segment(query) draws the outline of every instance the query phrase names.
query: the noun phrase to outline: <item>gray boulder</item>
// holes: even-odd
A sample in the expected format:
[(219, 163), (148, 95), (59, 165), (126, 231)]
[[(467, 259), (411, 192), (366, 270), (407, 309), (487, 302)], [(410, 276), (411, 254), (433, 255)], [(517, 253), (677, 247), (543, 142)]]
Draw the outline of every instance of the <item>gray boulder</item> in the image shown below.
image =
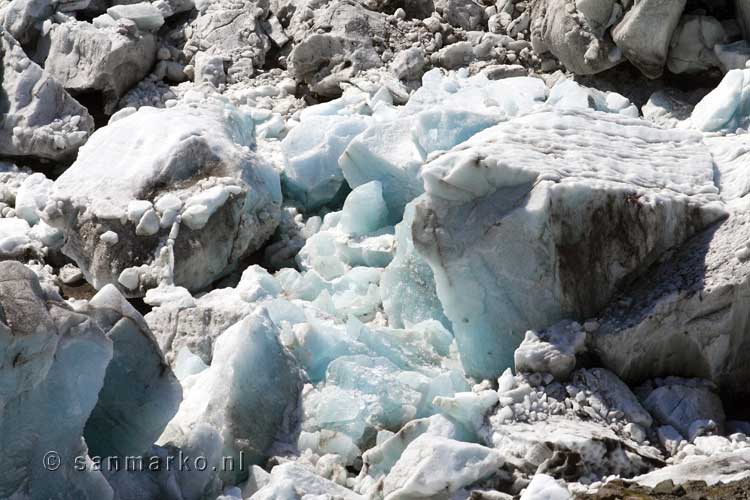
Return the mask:
[(294, 47), (288, 59), (291, 71), (297, 81), (306, 83), (314, 93), (324, 96), (333, 97), (341, 95), (340, 83), (349, 79), (363, 70), (381, 66), (383, 63), (376, 49), (375, 40), (384, 40), (388, 38), (389, 25), (385, 14), (369, 11), (360, 4), (348, 0), (330, 4), (314, 11), (308, 9), (298, 10), (290, 28), (293, 33)]
[(267, 18), (269, 11), (268, 0), (246, 0), (238, 2), (226, 0), (211, 2), (199, 2), (196, 6), (198, 10), (198, 15), (186, 31), (188, 38), (184, 50), (192, 58), (201, 51), (211, 56), (222, 58), (228, 67), (227, 75), (232, 83), (252, 76), (256, 69), (263, 65), (267, 53), (271, 46), (271, 40), (263, 27), (262, 21)]
[(42, 48), (39, 58), (45, 60), (45, 71), (62, 84), (70, 93), (100, 93), (106, 114), (113, 114), (121, 96), (150, 72), (155, 62), (157, 49), (155, 35), (147, 32), (140, 33), (132, 20), (124, 20), (111, 27), (97, 28), (88, 22), (72, 21), (53, 25), (49, 32), (42, 40)]
[(628, 11), (623, 19), (612, 31), (612, 36), (616, 45), (621, 49), (625, 57), (645, 75), (650, 78), (657, 78), (661, 76), (668, 57), (670, 43), (674, 32), (677, 27), (686, 4), (686, 0), (643, 0), (637, 3)]
[(0, 156), (29, 157), (48, 160), (59, 160), (72, 156), (86, 140), (94, 127), (93, 120), (85, 108), (75, 101), (55, 79), (28, 58), (21, 47), (6, 30), (0, 27), (0, 87), (0, 114), (3, 118), (0, 128)]
[(611, 68), (620, 63), (621, 59), (608, 31), (611, 20), (617, 18), (617, 14), (614, 10), (617, 3), (612, 0), (604, 0), (593, 2), (576, 2), (568, 0), (536, 0), (532, 5), (531, 41), (537, 54), (551, 53), (563, 63), (568, 70), (577, 74), (594, 74)]

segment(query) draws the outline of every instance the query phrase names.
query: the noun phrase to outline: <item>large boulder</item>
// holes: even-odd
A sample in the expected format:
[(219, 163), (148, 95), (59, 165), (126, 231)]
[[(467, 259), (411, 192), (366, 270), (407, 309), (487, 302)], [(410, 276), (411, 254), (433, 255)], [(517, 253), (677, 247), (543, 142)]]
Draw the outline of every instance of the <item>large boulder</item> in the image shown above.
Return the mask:
[(226, 68), (229, 81), (238, 81), (252, 76), (256, 69), (263, 65), (267, 53), (272, 47), (271, 39), (264, 29), (262, 21), (269, 16), (269, 0), (247, 0), (239, 1), (224, 0), (195, 2), (199, 14), (192, 22), (187, 30), (188, 38), (184, 50), (192, 59), (197, 71), (206, 60), (212, 60), (220, 66), (222, 74)]
[(168, 109), (141, 108), (97, 131), (71, 167), (55, 181), (50, 200), (43, 215), (50, 224), (63, 230), (66, 236), (63, 252), (75, 260), (90, 283), (98, 289), (114, 283), (126, 296), (142, 296), (147, 289), (166, 281), (198, 291), (233, 269), (244, 256), (258, 249), (274, 231), (279, 219), (280, 191), (278, 173), (257, 158), (250, 148), (254, 146), (253, 123), (249, 115), (221, 100), (199, 100)]
[(157, 43), (155, 35), (147, 32), (139, 32), (135, 25), (128, 27), (120, 25), (98, 28), (88, 22), (70, 21), (59, 24), (53, 24), (49, 32), (42, 40), (39, 58), (44, 60), (45, 71), (58, 81), (70, 92), (75, 94), (98, 93), (101, 97), (104, 112), (111, 115), (114, 111), (121, 96), (150, 72), (156, 60)]
[(605, 307), (621, 284), (647, 269), (663, 253), (723, 216), (714, 180), (714, 164), (698, 133), (658, 129), (648, 122), (619, 115), (579, 110), (534, 112), (487, 129), (451, 151), (438, 157), (422, 168), (426, 197), (418, 204), (412, 230), (415, 246), (431, 266), (445, 314), (452, 322), (464, 366), (471, 376), (491, 378), (513, 364), (513, 352), (525, 330), (543, 328), (565, 318), (586, 319)]
[[(298, 9), (290, 27), (295, 43), (288, 60), (292, 74), (297, 81), (307, 84), (314, 93), (324, 96), (337, 96), (341, 94), (340, 83), (349, 79), (361, 71), (381, 66), (383, 62), (376, 48), (377, 40), (388, 40), (390, 27), (385, 14), (368, 10), (359, 3), (348, 1), (343, 2), (333, 2), (313, 11), (309, 9)], [(307, 18), (312, 11), (312, 19)]]
[(0, 156), (29, 157), (48, 160), (59, 160), (72, 156), (88, 137), (94, 126), (93, 120), (85, 108), (73, 99), (58, 82), (28, 58), (21, 47), (6, 30), (0, 27), (0, 87), (0, 114), (3, 118), (0, 128)]
[(673, 34), (681, 18), (687, 0), (643, 0), (637, 3), (626, 13), (624, 18), (612, 31), (612, 36), (617, 47), (622, 51), (623, 55), (645, 75), (650, 78), (657, 78), (661, 76), (666, 63)]
[(93, 500), (107, 500), (113, 497), (112, 490), (99, 472), (86, 467), (87, 449), (82, 436), (85, 423), (95, 406), (105, 378), (105, 371), (113, 353), (112, 343), (91, 317), (76, 312), (53, 291), (42, 287), (35, 273), (17, 261), (0, 262), (0, 448), (4, 451), (0, 455), (0, 498), (75, 498)]
[(671, 40), (667, 66), (672, 73), (699, 73), (714, 68), (721, 67), (721, 63), (715, 52), (715, 46), (727, 42), (727, 34), (721, 22), (711, 16), (685, 15), (680, 20)]
[(568, 70), (577, 74), (594, 74), (611, 68), (621, 62), (622, 58), (613, 42), (608, 30), (614, 20), (619, 20), (622, 8), (613, 0), (575, 1), (561, 0), (538, 0), (533, 3), (531, 40), (535, 50), (539, 54), (550, 52), (562, 62)]

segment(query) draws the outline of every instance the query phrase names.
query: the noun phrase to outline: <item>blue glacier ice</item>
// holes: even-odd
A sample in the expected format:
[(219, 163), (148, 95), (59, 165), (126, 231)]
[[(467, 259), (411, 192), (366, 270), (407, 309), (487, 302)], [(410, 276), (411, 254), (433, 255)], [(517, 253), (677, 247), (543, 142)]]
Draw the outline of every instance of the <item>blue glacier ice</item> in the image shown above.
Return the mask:
[(727, 72), (719, 86), (698, 103), (692, 113), (690, 120), (692, 127), (705, 132), (713, 132), (724, 131), (733, 132), (739, 128), (747, 128), (750, 124), (750, 69), (737, 69)]

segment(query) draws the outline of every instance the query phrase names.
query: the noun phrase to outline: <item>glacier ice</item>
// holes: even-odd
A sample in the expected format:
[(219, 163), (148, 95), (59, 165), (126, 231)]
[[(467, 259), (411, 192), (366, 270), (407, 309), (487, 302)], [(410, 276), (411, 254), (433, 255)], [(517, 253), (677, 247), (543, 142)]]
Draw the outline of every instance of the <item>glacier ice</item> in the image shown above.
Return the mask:
[(571, 496), (567, 489), (559, 484), (555, 479), (548, 475), (544, 474), (535, 474), (530, 483), (521, 496), (521, 500), (568, 500)]
[(93, 455), (102, 457), (117, 456), (121, 457), (140, 456), (147, 452), (177, 411), (182, 398), (182, 388), (166, 361), (154, 337), (144, 319), (112, 285), (107, 285), (88, 302), (87, 307), (80, 309), (90, 314), (112, 342), (113, 356), (108, 366), (97, 404), (86, 423), (84, 436)]
[(696, 129), (707, 132), (728, 131), (733, 131), (739, 128), (746, 128), (749, 124), (747, 118), (750, 114), (750, 99), (748, 89), (750, 85), (750, 69), (735, 69), (727, 73), (718, 87), (697, 104), (690, 118), (691, 125)]
[(424, 192), (421, 171), (423, 163), (431, 153), (448, 150), (480, 131), (496, 124), (509, 116), (515, 116), (528, 112), (541, 104), (547, 96), (547, 89), (540, 79), (522, 77), (490, 82), (484, 75), (469, 77), (453, 74), (445, 75), (439, 70), (432, 70), (423, 76), (423, 86), (414, 93), (395, 119), (375, 122), (351, 142), (338, 161), (349, 186), (355, 187), (376, 180), (382, 183), (391, 224), (401, 219), (406, 204)]
[(389, 324), (398, 328), (416, 324), (429, 319), (438, 320), (449, 331), (452, 327), (450, 321), (446, 318), (435, 288), (434, 276), (429, 265), (416, 249), (412, 237), (411, 227), (414, 219), (415, 207), (421, 198), (417, 198), (406, 206), (403, 219), (395, 228), (396, 250), (393, 259), (384, 270), (380, 285), (380, 290), (384, 311), (388, 317)]
[[(233, 457), (236, 463), (255, 464), (269, 457), (275, 440), (290, 440), (295, 423), (299, 418), (299, 401), (302, 384), (301, 374), (293, 358), (280, 343), (277, 329), (265, 309), (260, 309), (226, 330), (217, 338), (210, 367), (194, 376), (186, 383), (184, 398), (175, 417), (171, 420), (159, 440), (160, 444), (169, 444), (183, 448), (190, 443), (195, 432), (207, 432), (215, 437), (197, 441), (196, 455), (206, 455), (205, 447), (218, 446), (219, 454), (215, 454), (216, 460), (211, 466), (219, 467), (218, 456)], [(246, 477), (246, 471), (238, 468), (231, 470), (221, 470), (221, 477), (235, 484)]]
[(436, 157), (422, 170), (427, 196), (417, 205), (412, 231), (416, 248), (431, 266), (444, 312), (452, 323), (465, 368), (470, 375), (490, 378), (512, 364), (512, 354), (525, 330), (544, 327), (567, 317), (584, 319), (606, 304), (622, 280), (645, 269), (662, 253), (724, 215), (714, 181), (713, 159), (697, 133), (660, 129), (640, 119), (579, 109), (530, 113), (485, 130), (448, 153)]
[(368, 127), (370, 119), (366, 116), (314, 115), (307, 117), (303, 116), (302, 121), (291, 130), (281, 143), (286, 160), (282, 181), (286, 195), (291, 199), (299, 201), (306, 210), (314, 210), (333, 201), (344, 185), (344, 178), (338, 164), (339, 158), (352, 139)]
[[(97, 403), (98, 394), (104, 383), (106, 370), (113, 353), (112, 342), (89, 316), (75, 312), (56, 294), (44, 290), (35, 274), (21, 263), (6, 260), (0, 263), (0, 370), (0, 446), (3, 451), (0, 462), (4, 472), (0, 477), (0, 495), (4, 498), (52, 498), (59, 495), (92, 500), (108, 500), (113, 498), (113, 491), (100, 472), (88, 469), (81, 471), (75, 470), (76, 457), (87, 457), (87, 448), (82, 436), (85, 423)], [(51, 452), (57, 453), (59, 469), (51, 470), (44, 466), (43, 457)]]

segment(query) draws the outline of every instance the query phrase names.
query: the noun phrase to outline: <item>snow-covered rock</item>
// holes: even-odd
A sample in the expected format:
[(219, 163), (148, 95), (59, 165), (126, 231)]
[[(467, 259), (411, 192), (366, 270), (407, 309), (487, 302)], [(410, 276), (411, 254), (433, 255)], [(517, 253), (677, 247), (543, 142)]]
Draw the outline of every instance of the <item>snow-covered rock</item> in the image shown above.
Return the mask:
[(0, 446), (3, 450), (0, 461), (4, 471), (0, 477), (0, 495), (4, 498), (49, 498), (60, 496), (94, 500), (113, 499), (113, 492), (101, 473), (87, 467), (88, 458), (86, 445), (82, 438), (84, 426), (95, 406), (113, 350), (112, 343), (91, 317), (75, 312), (53, 291), (43, 289), (36, 275), (19, 262), (0, 262), (0, 368)]
[(537, 332), (528, 330), (523, 341), (514, 353), (514, 364), (517, 371), (525, 372), (550, 373), (557, 379), (561, 381), (565, 381), (575, 368), (576, 364), (576, 355), (584, 350), (586, 341), (586, 333), (578, 323), (572, 322), (562, 322), (548, 329)]
[(72, 98), (58, 81), (28, 58), (21, 47), (4, 28), (0, 28), (0, 54), (2, 54), (2, 77), (1, 83), (3, 96), (3, 120), (0, 129), (0, 155), (7, 156), (29, 157), (46, 160), (59, 160), (72, 156), (86, 140), (94, 127), (93, 119), (86, 110)]
[(439, 156), (425, 166), (422, 173), (427, 196), (417, 206), (412, 232), (416, 248), (432, 266), (438, 294), (447, 317), (451, 320), (467, 373), (484, 377), (496, 375), (512, 364), (512, 356), (524, 331), (547, 326), (565, 318), (587, 318), (606, 305), (624, 280), (645, 270), (665, 251), (682, 242), (723, 215), (714, 181), (713, 161), (699, 134), (655, 128), (648, 122), (616, 114), (576, 110), (532, 112), (479, 133), (450, 152)]
[(149, 73), (156, 60), (157, 45), (155, 36), (147, 32), (140, 33), (134, 25), (135, 30), (128, 31), (120, 25), (98, 28), (90, 23), (81, 21), (70, 21), (59, 24), (53, 24), (39, 45), (43, 48), (38, 57), (44, 61), (45, 71), (64, 86), (66, 90), (76, 93), (100, 93), (105, 114), (112, 114), (121, 96)]
[(386, 500), (406, 500), (416, 498), (427, 498), (441, 494), (452, 494), (463, 487), (471, 485), (496, 473), (505, 464), (505, 459), (499, 451), (476, 444), (456, 441), (438, 436), (423, 434), (409, 444), (383, 481), (383, 493)]
[[(258, 249), (275, 229), (279, 218), (280, 191), (278, 175), (252, 152), (254, 141), (252, 120), (246, 113), (221, 100), (198, 101), (166, 109), (142, 108), (97, 131), (71, 167), (57, 179), (44, 215), (45, 220), (66, 232), (66, 242), (63, 251), (77, 262), (89, 282), (98, 289), (107, 284), (115, 284), (126, 296), (143, 296), (146, 290), (165, 282), (197, 291), (231, 270), (245, 255)], [(103, 237), (113, 232), (118, 238)], [(101, 170), (106, 165), (106, 176)]]

